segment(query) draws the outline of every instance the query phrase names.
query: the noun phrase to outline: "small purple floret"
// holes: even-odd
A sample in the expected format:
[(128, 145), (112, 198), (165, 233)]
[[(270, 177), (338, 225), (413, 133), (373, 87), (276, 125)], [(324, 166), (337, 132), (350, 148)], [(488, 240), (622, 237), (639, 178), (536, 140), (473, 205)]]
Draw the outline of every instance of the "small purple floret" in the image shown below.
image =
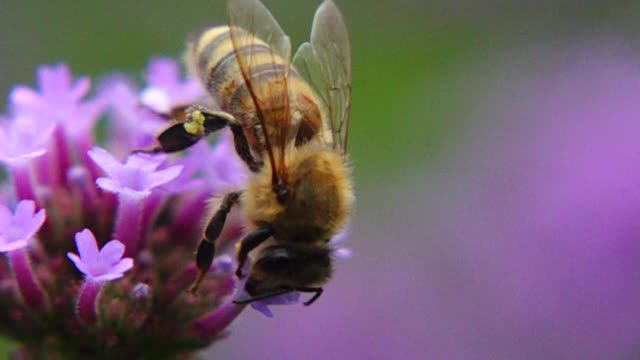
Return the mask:
[(96, 164), (101, 167), (108, 177), (99, 178), (96, 182), (99, 187), (106, 191), (123, 195), (134, 198), (144, 198), (150, 195), (152, 189), (158, 186), (166, 184), (176, 178), (182, 170), (182, 165), (172, 166), (168, 168), (160, 170), (156, 170), (165, 160), (167, 156), (161, 155), (154, 155), (136, 154), (129, 156), (124, 164), (115, 159), (110, 153), (100, 147), (95, 147), (89, 151), (89, 155)]
[(125, 246), (117, 240), (108, 241), (99, 251), (96, 239), (90, 230), (86, 229), (76, 234), (76, 243), (79, 254), (79, 256), (73, 253), (67, 253), (68, 257), (85, 276), (90, 280), (97, 282), (103, 282), (113, 280), (122, 277), (124, 273), (133, 267), (133, 259), (129, 258), (122, 258), (125, 250)]
[(204, 90), (198, 81), (194, 79), (190, 79), (182, 81), (178, 62), (170, 58), (155, 58), (150, 61), (146, 74), (146, 79), (149, 86), (143, 90), (140, 96), (142, 103), (155, 111), (162, 113), (168, 113), (172, 108), (177, 106), (191, 104), (195, 102), (204, 95)]
[(19, 201), (14, 214), (7, 206), (0, 204), (0, 252), (5, 252), (10, 251), (27, 246), (28, 242), (36, 233), (44, 223), (46, 215), (46, 211), (42, 209), (35, 213), (35, 202), (28, 200)]

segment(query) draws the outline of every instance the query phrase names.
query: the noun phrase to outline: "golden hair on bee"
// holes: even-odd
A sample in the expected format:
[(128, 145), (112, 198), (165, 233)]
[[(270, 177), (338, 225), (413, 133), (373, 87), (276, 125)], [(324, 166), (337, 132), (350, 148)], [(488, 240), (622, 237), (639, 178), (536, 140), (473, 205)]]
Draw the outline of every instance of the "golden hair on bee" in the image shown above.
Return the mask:
[(272, 190), (270, 166), (265, 166), (265, 170), (255, 175), (249, 182), (241, 198), (241, 204), (245, 215), (254, 225), (271, 224), (280, 241), (290, 241), (305, 242), (326, 241), (346, 225), (354, 199), (348, 163), (342, 155), (321, 144), (310, 143), (290, 150), (286, 156), (288, 173), (287, 179), (289, 195), (285, 203), (280, 203)]
[[(331, 248), (328, 243), (348, 222), (354, 199), (349, 164), (346, 153), (348, 134), (351, 91), (351, 46), (345, 23), (339, 10), (331, 0), (325, 0), (316, 11), (309, 41), (300, 45), (292, 60), (290, 39), (260, 0), (228, 0), (229, 25), (215, 26), (199, 32), (187, 43), (185, 61), (191, 74), (199, 79), (219, 109), (209, 109), (196, 105), (180, 109), (178, 119), (158, 136), (158, 146), (144, 151), (153, 152), (176, 152), (188, 148), (207, 135), (226, 127), (232, 131), (236, 151), (252, 173), (245, 189), (230, 192), (213, 202), (196, 255), (196, 264), (200, 272), (192, 288), (194, 292), (205, 278), (215, 254), (216, 244), (231, 209), (238, 208), (251, 226), (239, 246), (237, 275), (240, 279), (248, 276), (244, 286), (249, 298), (236, 300), (237, 303), (248, 303), (294, 291), (307, 292), (315, 294), (305, 304), (309, 305), (319, 297), (332, 272)], [(248, 273), (242, 271), (249, 255), (254, 249), (258, 253)], [(268, 245), (258, 251), (260, 244)]]

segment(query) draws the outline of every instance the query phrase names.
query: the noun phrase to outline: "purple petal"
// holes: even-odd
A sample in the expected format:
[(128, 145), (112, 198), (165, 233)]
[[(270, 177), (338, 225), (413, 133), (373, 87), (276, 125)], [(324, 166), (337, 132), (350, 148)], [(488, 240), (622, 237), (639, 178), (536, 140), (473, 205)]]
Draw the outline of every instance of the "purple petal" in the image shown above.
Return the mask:
[(38, 106), (41, 101), (40, 95), (37, 92), (30, 88), (25, 86), (16, 86), (11, 92), (9, 96), (11, 103), (17, 105), (27, 107), (34, 107)]
[(330, 241), (329, 243), (332, 245), (336, 245), (343, 242), (344, 241), (350, 236), (350, 228), (346, 227), (338, 232)]
[(111, 240), (103, 246), (99, 253), (98, 261), (101, 263), (110, 265), (110, 266), (116, 263), (121, 259), (123, 254), (124, 254), (125, 248), (124, 244), (117, 240)]
[(98, 260), (99, 252), (96, 239), (91, 231), (85, 228), (84, 230), (76, 234), (75, 238), (76, 244), (81, 260), (87, 264), (96, 262)]
[(166, 160), (167, 156), (163, 154), (153, 154), (155, 155), (147, 154), (133, 154), (128, 157), (125, 163), (125, 167), (136, 168), (141, 168), (142, 171), (147, 172), (152, 172)]
[(44, 208), (34, 215), (33, 213), (35, 209), (35, 203), (30, 200), (23, 200), (18, 203), (15, 210), (15, 214), (7, 213), (5, 211), (2, 221), (3, 225), (0, 229), (2, 236), (3, 242), (8, 243), (18, 241), (28, 241), (37, 232), (44, 222), (45, 218)]
[(273, 314), (268, 307), (264, 303), (260, 301), (256, 301), (256, 302), (251, 303), (251, 307), (256, 310), (260, 312), (266, 316), (270, 318), (273, 318)]
[(13, 217), (13, 214), (11, 210), (6, 206), (2, 204), (0, 204), (0, 228), (4, 228), (8, 226), (8, 224), (12, 221)]
[(18, 203), (16, 207), (14, 217), (21, 222), (25, 222), (29, 220), (33, 217), (35, 209), (35, 202), (31, 200), (23, 200)]
[(107, 273), (102, 275), (96, 276), (91, 276), (91, 279), (97, 282), (102, 282), (114, 280), (122, 277), (124, 273)]
[(123, 273), (129, 270), (133, 267), (134, 263), (133, 259), (131, 258), (124, 258), (114, 265), (112, 267), (110, 271), (112, 273)]
[(167, 93), (161, 89), (153, 87), (146, 89), (141, 93), (140, 98), (141, 103), (147, 106), (155, 111), (162, 113), (168, 113), (171, 109), (171, 101)]
[(109, 177), (113, 177), (123, 168), (123, 164), (118, 161), (107, 151), (104, 149), (99, 147), (95, 147), (88, 151), (88, 154), (90, 157)]
[(65, 64), (59, 64), (55, 67), (41, 66), (38, 70), (38, 84), (43, 94), (59, 95), (61, 91), (67, 90), (71, 84), (71, 73), (69, 67)]
[(150, 195), (151, 195), (151, 191), (149, 190), (135, 190), (128, 188), (124, 187), (119, 193), (120, 196), (123, 196), (132, 201), (140, 201), (146, 198)]
[(67, 256), (75, 265), (77, 269), (81, 272), (86, 275), (90, 275), (90, 271), (85, 265), (85, 264), (82, 259), (75, 254), (68, 251)]
[(78, 101), (82, 99), (88, 92), (91, 86), (91, 80), (87, 77), (83, 77), (78, 79), (70, 90), (69, 94), (74, 101)]
[(268, 307), (268, 305), (285, 305), (294, 304), (298, 302), (300, 297), (300, 292), (291, 292), (285, 294), (265, 299), (260, 301), (256, 301), (251, 303), (252, 308), (262, 313), (266, 316), (272, 318), (273, 314)]
[(146, 75), (146, 79), (149, 84), (155, 86), (170, 87), (179, 84), (180, 78), (180, 71), (178, 62), (170, 58), (153, 58), (148, 65), (148, 70)]
[(113, 180), (109, 178), (98, 178), (96, 181), (97, 186), (101, 188), (102, 190), (113, 193), (121, 193), (124, 189), (122, 186)]
[(25, 237), (29, 238), (33, 237), (35, 234), (41, 227), (44, 223), (46, 219), (46, 209), (40, 209), (34, 216), (29, 219), (28, 225), (25, 229)]
[(163, 170), (152, 173), (148, 176), (147, 182), (147, 188), (153, 188), (166, 183), (174, 179), (179, 176), (183, 168), (183, 165), (175, 165)]
[(300, 298), (300, 292), (295, 291), (272, 297), (260, 301), (266, 305), (285, 305), (294, 304), (298, 302)]
[(334, 256), (338, 259), (347, 260), (345, 259), (350, 259), (353, 257), (353, 253), (351, 249), (347, 248), (339, 248), (334, 251)]
[(21, 248), (26, 247), (28, 243), (26, 238), (24, 239), (16, 241), (5, 242), (3, 238), (1, 236), (0, 239), (0, 252), (7, 252), (15, 250)]
[(213, 263), (213, 271), (223, 274), (232, 274), (235, 269), (235, 263), (233, 259), (230, 255), (225, 254), (217, 257), (216, 258)]

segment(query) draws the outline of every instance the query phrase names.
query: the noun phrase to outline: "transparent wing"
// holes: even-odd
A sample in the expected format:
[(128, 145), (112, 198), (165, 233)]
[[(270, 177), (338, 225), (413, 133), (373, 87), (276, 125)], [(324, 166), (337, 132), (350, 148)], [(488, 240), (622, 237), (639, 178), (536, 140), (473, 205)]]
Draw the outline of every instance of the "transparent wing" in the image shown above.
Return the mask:
[(228, 12), (231, 38), (240, 69), (254, 104), (255, 114), (259, 123), (259, 128), (264, 141), (264, 145), (269, 157), (274, 176), (274, 183), (285, 178), (286, 172), (284, 160), (284, 151), (291, 122), (291, 117), (289, 105), (288, 84), (289, 65), (291, 48), (290, 40), (265, 6), (259, 0), (229, 0), (228, 5)]
[(300, 46), (293, 61), (294, 66), (299, 74), (304, 77), (315, 90), (323, 103), (326, 113), (324, 128), (330, 130), (330, 135), (325, 137), (332, 144), (334, 148), (346, 153), (348, 136), (350, 105), (351, 107), (351, 47), (347, 29), (340, 11), (331, 0), (325, 0), (318, 9), (314, 18), (311, 34), (311, 41)]
[(334, 140), (333, 124), (328, 110), (331, 104), (331, 100), (327, 90), (329, 86), (317, 59), (311, 44), (305, 41), (298, 49), (293, 59), (292, 63), (297, 72), (314, 90), (321, 102), (321, 106), (323, 111), (322, 126), (320, 130), (322, 139), (333, 147), (337, 146), (338, 142)]

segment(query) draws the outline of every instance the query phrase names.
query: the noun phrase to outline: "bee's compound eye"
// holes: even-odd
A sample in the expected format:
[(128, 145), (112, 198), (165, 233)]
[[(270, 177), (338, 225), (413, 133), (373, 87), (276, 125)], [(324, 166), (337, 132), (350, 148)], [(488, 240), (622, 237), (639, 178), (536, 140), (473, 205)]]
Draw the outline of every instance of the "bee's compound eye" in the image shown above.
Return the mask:
[(276, 247), (269, 249), (270, 251), (266, 252), (264, 257), (260, 261), (264, 267), (272, 272), (278, 272), (287, 271), (292, 264), (292, 262), (295, 258), (294, 253), (290, 250), (283, 247)]

